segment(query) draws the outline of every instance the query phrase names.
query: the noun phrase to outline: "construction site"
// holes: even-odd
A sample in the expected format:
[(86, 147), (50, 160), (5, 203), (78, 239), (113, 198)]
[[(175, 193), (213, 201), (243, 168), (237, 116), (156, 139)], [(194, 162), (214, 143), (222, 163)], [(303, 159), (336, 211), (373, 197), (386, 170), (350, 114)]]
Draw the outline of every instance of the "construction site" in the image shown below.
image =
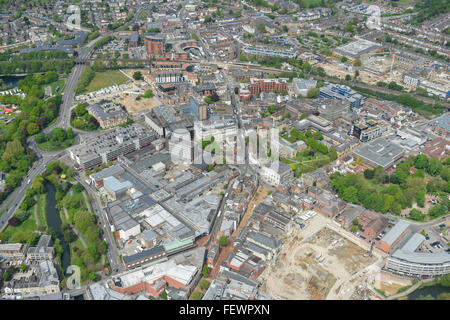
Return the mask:
[(338, 227), (331, 225), (329, 219), (321, 215), (317, 215), (309, 220), (304, 228), (295, 227), (290, 232), (278, 256), (268, 266), (261, 276), (265, 293), (275, 299), (291, 299), (308, 300), (341, 299), (351, 296), (359, 284), (364, 283), (371, 265), (380, 260), (358, 245), (356, 241), (349, 240), (348, 235), (342, 235)]

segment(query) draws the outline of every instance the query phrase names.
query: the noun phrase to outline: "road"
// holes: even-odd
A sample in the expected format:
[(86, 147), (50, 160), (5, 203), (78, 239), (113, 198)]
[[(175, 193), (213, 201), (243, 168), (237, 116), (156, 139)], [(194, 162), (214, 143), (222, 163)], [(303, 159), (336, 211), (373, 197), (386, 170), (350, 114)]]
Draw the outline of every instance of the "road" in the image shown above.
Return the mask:
[(14, 190), (2, 204), (0, 207), (0, 212), (4, 210), (7, 206), (9, 208), (1, 215), (0, 220), (0, 231), (3, 231), (6, 226), (8, 221), (13, 215), (19, 204), (25, 196), (25, 190), (31, 186), (31, 181), (29, 184), (27, 180), (33, 181), (36, 177), (40, 173), (45, 170), (46, 165), (50, 162), (56, 160), (59, 156), (61, 152), (56, 155), (43, 157), (33, 164), (27, 175), (23, 179), (22, 184)]
[(119, 252), (116, 245), (116, 242), (110, 229), (110, 224), (107, 218), (106, 213), (102, 206), (96, 191), (92, 186), (88, 185), (80, 174), (76, 173), (74, 177), (77, 181), (81, 183), (92, 199), (91, 204), (95, 214), (99, 217), (99, 225), (103, 231), (103, 235), (108, 245), (107, 255), (110, 262), (111, 270), (113, 274), (124, 271), (125, 269), (121, 261)]

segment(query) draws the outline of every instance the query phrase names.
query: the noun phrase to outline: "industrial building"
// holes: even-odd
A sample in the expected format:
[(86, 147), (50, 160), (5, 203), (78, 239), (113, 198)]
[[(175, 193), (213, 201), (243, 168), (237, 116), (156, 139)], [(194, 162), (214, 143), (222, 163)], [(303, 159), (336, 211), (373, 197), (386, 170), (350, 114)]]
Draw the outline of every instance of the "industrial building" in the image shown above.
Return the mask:
[(358, 39), (354, 41), (343, 45), (334, 49), (333, 54), (338, 57), (343, 56), (352, 59), (357, 59), (361, 57), (361, 56), (370, 52), (382, 49), (382, 45), (363, 39)]
[(377, 166), (381, 166), (386, 169), (390, 167), (404, 155), (405, 151), (402, 147), (392, 142), (388, 138), (380, 137), (352, 151), (355, 157), (361, 157), (365, 164), (373, 168)]

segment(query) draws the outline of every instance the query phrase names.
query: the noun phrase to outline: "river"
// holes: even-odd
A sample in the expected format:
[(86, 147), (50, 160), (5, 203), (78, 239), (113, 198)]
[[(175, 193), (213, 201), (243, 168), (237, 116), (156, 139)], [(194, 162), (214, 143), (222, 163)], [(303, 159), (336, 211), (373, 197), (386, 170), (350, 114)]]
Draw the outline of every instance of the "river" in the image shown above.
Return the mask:
[(450, 288), (442, 286), (442, 285), (437, 284), (430, 286), (424, 287), (420, 289), (420, 288), (408, 295), (408, 300), (417, 300), (421, 296), (426, 297), (424, 296), (430, 295), (434, 297), (432, 298), (437, 298), (439, 294), (447, 292), (450, 292)]
[(64, 240), (61, 227), (62, 223), (61, 218), (58, 211), (56, 207), (57, 202), (55, 197), (56, 191), (55, 186), (51, 183), (45, 181), (45, 188), (47, 195), (47, 202), (46, 206), (47, 220), (48, 227), (54, 230), (58, 236), (61, 245), (63, 249), (61, 260), (62, 269), (65, 271), (70, 264), (70, 249), (68, 244)]
[(0, 79), (3, 80), (2, 86), (11, 86), (12, 88), (16, 88), (18, 84), (19, 81), (25, 78), (25, 76), (0, 76)]

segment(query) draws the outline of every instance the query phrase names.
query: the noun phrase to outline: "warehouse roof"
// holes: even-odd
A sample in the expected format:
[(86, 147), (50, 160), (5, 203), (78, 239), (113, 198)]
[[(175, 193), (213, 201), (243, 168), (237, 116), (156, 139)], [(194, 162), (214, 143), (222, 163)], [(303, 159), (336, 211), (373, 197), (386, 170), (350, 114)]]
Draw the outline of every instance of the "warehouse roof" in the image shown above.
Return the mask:
[(401, 220), (396, 223), (396, 224), (381, 240), (388, 244), (392, 245), (400, 236), (409, 226), (410, 224), (405, 221)]
[(416, 252), (406, 251), (402, 248), (395, 251), (392, 257), (401, 260), (407, 261), (412, 263), (425, 264), (442, 264), (450, 262), (450, 254), (445, 251), (434, 253), (422, 253)]
[(117, 179), (117, 178), (111, 176), (109, 177), (104, 178), (104, 185), (107, 190), (112, 192), (116, 192), (123, 191), (123, 190), (131, 188), (133, 185), (130, 181), (124, 181), (122, 182)]
[(354, 150), (353, 153), (371, 162), (381, 166), (385, 168), (389, 166), (394, 162), (396, 158), (400, 156), (404, 153), (404, 149), (400, 146), (392, 142), (388, 138), (380, 137)]
[(124, 171), (124, 169), (119, 165), (115, 165), (93, 174), (92, 173), (91, 177), (94, 181), (98, 181), (108, 177), (123, 173)]
[(401, 249), (405, 251), (414, 252), (420, 245), (425, 239), (425, 238), (423, 235), (419, 233), (415, 233), (407, 242)]
[(147, 250), (145, 250), (136, 254), (129, 256), (123, 256), (123, 260), (125, 264), (131, 263), (159, 254), (165, 251), (163, 246), (158, 246)]

